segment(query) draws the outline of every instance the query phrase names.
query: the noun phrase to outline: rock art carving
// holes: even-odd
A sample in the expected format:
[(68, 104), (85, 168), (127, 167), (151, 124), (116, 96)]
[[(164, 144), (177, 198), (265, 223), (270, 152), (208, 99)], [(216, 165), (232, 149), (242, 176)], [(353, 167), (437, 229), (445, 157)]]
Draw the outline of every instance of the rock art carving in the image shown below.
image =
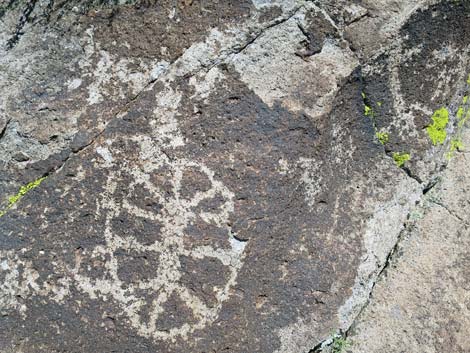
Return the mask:
[[(97, 247), (91, 253), (78, 256), (76, 266), (73, 270), (74, 283), (93, 298), (107, 298), (115, 301), (140, 335), (160, 340), (170, 339), (176, 336), (183, 336), (211, 322), (216, 318), (221, 305), (228, 297), (231, 286), (235, 283), (238, 271), (242, 265), (244, 245), (233, 237), (228, 226), (228, 218), (233, 209), (233, 195), (220, 181), (216, 180), (212, 171), (202, 164), (186, 159), (171, 160), (147, 137), (136, 137), (132, 139), (140, 146), (140, 159), (146, 162), (140, 166), (131, 164), (117, 172), (110, 171), (105, 193), (98, 197), (97, 205), (100, 213), (105, 214), (105, 244)], [(213, 288), (217, 303), (210, 308), (199, 298), (191, 293), (190, 289), (179, 283), (181, 276), (181, 264), (180, 260), (182, 256), (197, 259), (211, 258), (217, 260), (219, 266), (229, 268), (229, 277), (224, 286)], [(124, 211), (136, 218), (144, 218), (160, 224), (161, 239), (145, 244), (135, 237), (122, 237), (116, 233), (112, 221)], [(117, 251), (132, 252), (134, 256), (147, 256), (151, 258), (158, 258), (158, 265), (150, 278), (132, 283), (127, 283), (120, 279), (118, 274), (122, 265), (115, 256)], [(209, 245), (193, 247), (185, 238), (189, 237), (188, 228), (197, 219), (212, 224), (222, 229), (230, 245), (226, 248), (219, 248)], [(173, 295), (178, 296), (184, 304), (190, 308), (194, 323), (185, 323), (168, 331), (161, 331), (156, 323), (160, 315), (165, 315), (164, 304)], [(160, 206), (159, 212), (153, 212), (140, 208), (125, 199), (115, 198), (115, 193), (128, 178), (123, 178), (124, 174), (130, 177), (131, 182), (126, 188), (127, 195), (132, 195), (139, 187), (145, 193), (150, 195)], [(190, 168), (200, 172), (200, 176), (211, 184), (207, 190), (196, 192), (190, 199), (181, 194), (183, 175)], [(102, 277), (98, 278), (90, 278), (80, 267), (81, 256), (89, 256), (103, 265)], [(151, 177), (155, 174), (161, 174), (170, 184), (171, 196), (169, 197)], [(222, 201), (219, 207), (208, 212), (200, 208), (202, 202), (218, 196)], [(144, 322), (141, 312), (146, 304), (147, 298), (138, 294), (156, 294), (150, 305), (148, 322)]]
[[(184, 158), (170, 158), (163, 148), (174, 148), (184, 145), (173, 111), (178, 105), (178, 94), (166, 89), (157, 99), (153, 136), (124, 136), (125, 142), (137, 147), (137, 159), (126, 158), (122, 153), (119, 157), (119, 167), (115, 167), (116, 158), (112, 156), (120, 153), (119, 149), (113, 150), (113, 141), (109, 140), (95, 149), (97, 157), (103, 160), (102, 167), (108, 172), (103, 194), (96, 195), (96, 209), (104, 223), (103, 245), (97, 246), (91, 251), (77, 249), (75, 256), (75, 265), (67, 269), (68, 277), (62, 278), (59, 283), (50, 283), (46, 286), (35, 283), (39, 275), (29, 262), (21, 260), (13, 251), (1, 252), (1, 269), (5, 274), (5, 287), (1, 291), (6, 294), (2, 300), (4, 308), (16, 308), (22, 315), (27, 308), (16, 300), (15, 293), (44, 296), (54, 294), (56, 301), (61, 302), (70, 291), (71, 284), (94, 300), (113, 301), (139, 335), (157, 340), (171, 340), (178, 336), (184, 338), (193, 331), (204, 327), (216, 319), (222, 304), (229, 296), (243, 262), (245, 243), (236, 239), (231, 232), (229, 217), (234, 210), (233, 193), (202, 163)], [(228, 272), (225, 282), (210, 289), (216, 301), (209, 305), (181, 283), (182, 271), (181, 258), (188, 258), (198, 262), (208, 259), (220, 269), (220, 273)], [(151, 221), (155, 228), (148, 233), (155, 235), (155, 239), (143, 241), (137, 237), (119, 234), (119, 226), (115, 222), (124, 212), (132, 218)], [(158, 327), (158, 319), (166, 314), (165, 304), (170, 298), (178, 300), (178, 304), (187, 308), (187, 323), (183, 319), (178, 325), (169, 329)], [(126, 280), (120, 277), (120, 272), (133, 272), (118, 258), (117, 253), (130, 254), (137, 258), (155, 259), (144, 278), (130, 282), (130, 278), (140, 277), (142, 268), (134, 268), (134, 273)], [(215, 244), (206, 241), (200, 245), (194, 245), (190, 228), (197, 222), (205, 223), (218, 230), (217, 234), (221, 239)], [(150, 211), (133, 203), (136, 195), (144, 195), (159, 206)], [(205, 186), (193, 193), (183, 193), (184, 189), (195, 189), (190, 185), (185, 185), (185, 173), (197, 176), (190, 181)], [(208, 208), (202, 205), (213, 200), (217, 201), (216, 206)], [(85, 266), (81, 261), (85, 259), (89, 260)], [(63, 271), (55, 264), (58, 272)]]
[(239, 0), (235, 1), (151, 0), (0, 1), (0, 170), (0, 352), (234, 353), (377, 352), (469, 352), (470, 344), (463, 333), (468, 332), (470, 314), (464, 310), (468, 278), (465, 236), (468, 232), (466, 148), (469, 140), (470, 2), (465, 0), (363, 1), (356, 5), (346, 0)]

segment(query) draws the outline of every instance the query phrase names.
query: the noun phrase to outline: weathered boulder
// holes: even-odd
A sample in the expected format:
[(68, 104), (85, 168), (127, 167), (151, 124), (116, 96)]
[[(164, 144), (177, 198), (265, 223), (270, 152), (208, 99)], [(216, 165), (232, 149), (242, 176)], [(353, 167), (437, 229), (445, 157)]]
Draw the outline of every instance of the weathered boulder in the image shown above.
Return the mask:
[(324, 350), (336, 333), (347, 333), (366, 303), (410, 216), (448, 161), (463, 148), (461, 138), (468, 118), (470, 2), (464, 1), (436, 1), (252, 0), (76, 1), (26, 0), (0, 2), (0, 195), (0, 352), (304, 352)]

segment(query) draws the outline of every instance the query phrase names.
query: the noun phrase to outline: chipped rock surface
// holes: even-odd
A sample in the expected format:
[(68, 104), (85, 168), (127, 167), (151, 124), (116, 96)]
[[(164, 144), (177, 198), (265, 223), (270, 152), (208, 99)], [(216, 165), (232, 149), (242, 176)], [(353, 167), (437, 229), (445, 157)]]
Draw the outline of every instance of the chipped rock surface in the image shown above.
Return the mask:
[[(438, 351), (467, 352), (470, 348), (466, 336), (468, 312), (460, 310), (465, 319), (447, 321), (466, 304), (465, 233), (468, 212), (458, 207), (466, 195), (464, 159), (470, 88), (470, 3), (464, 0), (376, 1), (316, 0), (158, 1), (124, 0), (21, 0), (0, 2), (0, 352), (218, 352), (303, 353), (332, 350), (340, 335), (350, 336), (358, 353), (388, 350), (420, 352), (416, 339), (389, 341), (384, 332), (400, 325), (404, 333), (412, 330)], [(409, 219), (429, 202), (431, 196), (446, 188), (450, 191), (440, 205), (435, 202), (402, 243)], [(427, 304), (424, 312), (411, 297), (415, 287), (408, 286), (391, 302), (395, 288), (411, 278)], [(406, 319), (390, 322), (373, 315), (390, 307)], [(403, 264), (390, 253), (403, 246)], [(426, 233), (425, 252), (414, 239)], [(446, 293), (442, 284), (453, 280), (454, 291)], [(447, 173), (449, 182), (435, 183), (441, 173)], [(433, 318), (429, 323), (414, 317), (422, 314)], [(407, 264), (416, 261), (416, 273)], [(430, 270), (418, 279), (418, 272)]]

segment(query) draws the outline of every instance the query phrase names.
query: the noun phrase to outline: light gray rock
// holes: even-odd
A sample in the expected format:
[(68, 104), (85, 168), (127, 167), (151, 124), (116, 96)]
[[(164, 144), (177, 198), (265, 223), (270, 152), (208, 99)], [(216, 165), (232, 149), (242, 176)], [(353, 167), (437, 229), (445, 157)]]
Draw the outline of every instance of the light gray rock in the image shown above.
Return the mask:
[[(470, 222), (468, 197), (470, 188), (468, 153), (456, 153), (450, 162), (445, 172), (440, 175), (440, 181), (425, 197), (422, 205), (411, 213), (411, 219), (393, 258), (383, 276), (374, 289), (370, 303), (357, 322), (350, 337), (352, 344), (349, 351), (354, 353), (395, 352), (425, 353), (450, 352), (468, 352), (470, 348), (470, 340), (467, 334), (470, 330), (469, 252), (470, 246)], [(467, 129), (462, 138), (467, 146), (470, 142), (470, 134)]]

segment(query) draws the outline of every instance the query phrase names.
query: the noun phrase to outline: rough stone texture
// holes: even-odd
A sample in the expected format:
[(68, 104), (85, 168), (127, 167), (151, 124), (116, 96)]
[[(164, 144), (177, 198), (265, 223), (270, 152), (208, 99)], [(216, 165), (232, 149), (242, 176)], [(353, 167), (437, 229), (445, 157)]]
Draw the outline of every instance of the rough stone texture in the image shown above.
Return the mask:
[[(469, 288), (470, 234), (470, 223), (468, 195), (470, 188), (468, 152), (457, 154), (440, 177), (440, 182), (425, 197), (421, 206), (414, 211), (394, 257), (387, 268), (383, 277), (376, 285), (369, 305), (356, 324), (350, 337), (353, 344), (348, 351), (361, 353), (386, 352), (430, 352), (468, 352), (470, 348), (470, 292)], [(470, 132), (466, 130), (464, 141), (470, 144)]]
[[(447, 161), (464, 124), (458, 112), (469, 90), (470, 4), (466, 1), (364, 1), (326, 0), (230, 1), (170, 0), (160, 1), (24, 0), (0, 1), (0, 211), (0, 352), (261, 352), (294, 353), (325, 349), (333, 333), (347, 333), (368, 300), (371, 292), (402, 232), (403, 225)], [(445, 144), (433, 145), (426, 130), (435, 109), (448, 108), (450, 119)], [(43, 177), (47, 178), (10, 207), (9, 197), (24, 185)], [(410, 160), (397, 167), (393, 153), (410, 153)], [(388, 134), (388, 140), (380, 143), (377, 133)]]

